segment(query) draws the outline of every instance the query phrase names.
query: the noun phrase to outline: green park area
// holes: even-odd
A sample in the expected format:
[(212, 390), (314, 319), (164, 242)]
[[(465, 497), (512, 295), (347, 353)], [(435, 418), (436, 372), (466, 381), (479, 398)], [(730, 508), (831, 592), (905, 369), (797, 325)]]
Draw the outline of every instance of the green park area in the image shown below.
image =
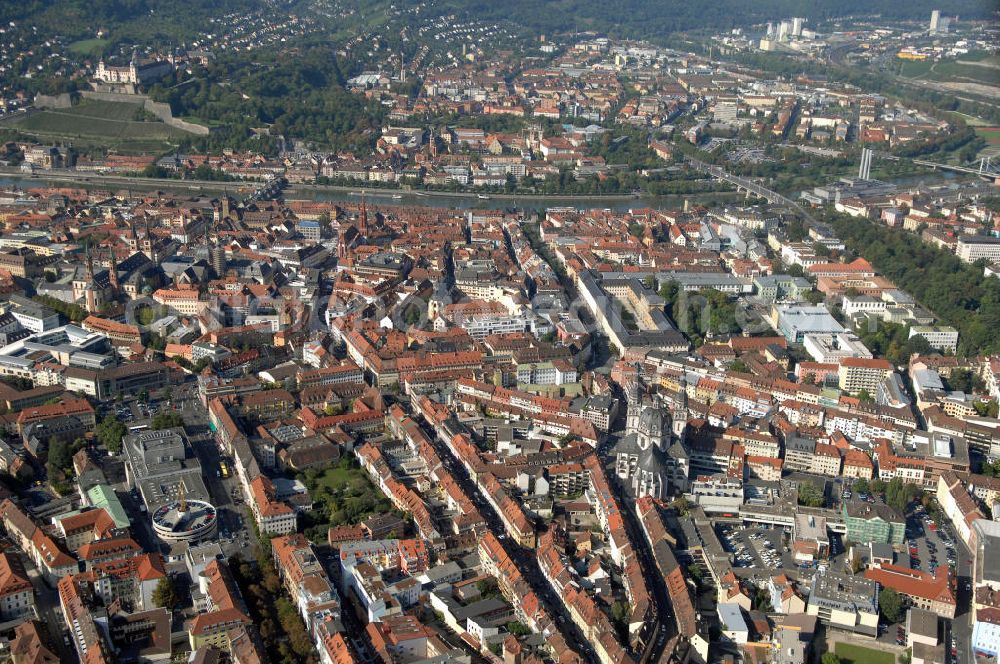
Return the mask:
[(325, 541), (328, 528), (336, 526), (356, 524), (374, 514), (393, 511), (393, 505), (370, 480), (366, 472), (360, 468), (352, 456), (346, 456), (337, 463), (321, 469), (308, 469), (300, 477), (313, 497), (313, 508), (305, 516), (304, 531), (311, 540), (319, 542)]
[(340, 490), (345, 487), (349, 487), (353, 483), (359, 487), (368, 483), (368, 476), (359, 468), (348, 467), (346, 468), (339, 465), (331, 466), (316, 474), (316, 479), (315, 481), (317, 488), (325, 488), (330, 491), (335, 492)]
[(840, 660), (841, 664), (895, 664), (895, 656), (890, 652), (882, 651), (862, 646), (840, 642), (835, 645), (835, 653)]
[(927, 78), (942, 81), (969, 81), (992, 86), (1000, 86), (1000, 62), (995, 57), (976, 62), (962, 59), (954, 61), (943, 61), (935, 64), (928, 73)]
[(925, 76), (931, 69), (935, 62), (931, 60), (903, 60), (900, 64), (900, 75), (907, 78), (919, 78)]

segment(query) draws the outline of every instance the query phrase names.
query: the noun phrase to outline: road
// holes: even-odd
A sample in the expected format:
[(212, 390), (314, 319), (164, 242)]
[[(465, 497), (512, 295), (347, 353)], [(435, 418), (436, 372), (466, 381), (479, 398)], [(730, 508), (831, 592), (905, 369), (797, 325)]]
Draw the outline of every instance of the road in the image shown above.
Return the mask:
[(341, 603), (340, 619), (344, 627), (343, 635), (348, 640), (363, 664), (380, 664), (381, 660), (377, 656), (366, 638), (366, 627), (359, 620), (353, 608), (357, 601), (353, 596), (345, 596), (342, 590), (341, 570), (338, 553), (328, 546), (324, 545), (314, 547), (318, 558), (324, 566), (331, 582), (336, 586)]
[(233, 460), (223, 455), (208, 425), (208, 413), (197, 398), (197, 390), (192, 393), (186, 384), (181, 388), (174, 387), (172, 391), (174, 395), (181, 393), (172, 400), (179, 407), (184, 419), (185, 427), (191, 446), (201, 465), (203, 478), (213, 504), (218, 509), (219, 529), (218, 540), (227, 557), (238, 553), (245, 559), (252, 559), (256, 557), (257, 542), (249, 525), (251, 522), (238, 480), (232, 471), (226, 479), (219, 476), (220, 461), (225, 460), (230, 468), (234, 467)]
[(913, 158), (900, 157), (883, 151), (875, 151), (875, 156), (881, 159), (896, 161), (907, 160), (914, 164), (944, 170), (965, 174), (977, 175), (989, 178), (996, 177), (1000, 174), (999, 170), (1000, 166), (991, 164), (989, 168), (984, 168), (982, 161), (978, 167), (966, 167)]
[[(669, 610), (670, 604), (664, 583), (655, 565), (651, 551), (638, 523), (634, 500), (625, 497), (612, 469), (608, 474), (609, 480), (616, 489), (620, 501), (626, 507), (622, 511), (626, 528), (637, 554), (647, 587), (652, 591), (656, 618), (652, 626), (652, 638), (641, 658), (643, 662), (659, 661), (667, 639), (665, 635), (673, 632), (673, 619)], [(617, 358), (609, 349), (607, 337), (594, 331), (593, 337), (594, 352), (587, 365), (594, 370), (609, 374)], [(552, 267), (553, 261), (546, 246), (533, 234), (526, 234), (532, 247)], [(614, 450), (614, 438), (610, 437), (596, 451), (607, 469), (610, 460), (605, 456)], [(561, 285), (573, 300), (578, 299), (575, 283), (565, 277), (561, 271), (557, 271)], [(621, 429), (625, 416), (620, 413), (612, 428)], [(590, 319), (588, 310), (581, 309), (579, 313), (583, 319)], [(592, 320), (584, 320), (593, 329), (597, 329)], [(645, 625), (644, 631), (651, 626)]]
[(508, 556), (517, 563), (519, 569), (551, 615), (556, 616), (558, 627), (567, 643), (571, 645), (592, 664), (597, 663), (597, 657), (584, 635), (572, 620), (563, 603), (542, 573), (535, 555), (530, 551), (516, 544), (508, 537), (502, 521), (489, 501), (485, 500), (464, 466), (452, 453), (450, 449), (424, 421), (422, 416), (419, 420), (436, 451), (462, 490), (475, 504), (484, 518), (491, 532), (497, 533)]
[(661, 660), (666, 642), (676, 633), (675, 622), (664, 580), (657, 570), (649, 544), (641, 529), (635, 509), (635, 500), (625, 492), (621, 484), (614, 479), (613, 473), (608, 473), (609, 479), (615, 488), (619, 502), (623, 507), (621, 511), (626, 531), (636, 553), (646, 585), (652, 596), (652, 608), (655, 613), (655, 624), (652, 634), (659, 637), (649, 641), (642, 657), (643, 662), (657, 662)]
[(43, 579), (41, 574), (30, 559), (22, 554), (21, 559), (34, 590), (36, 604), (35, 609), (38, 620), (45, 624), (51, 638), (50, 643), (56, 653), (60, 655), (60, 661), (74, 661), (77, 655), (76, 651), (72, 644), (67, 642), (67, 634), (61, 608), (59, 596), (57, 590), (48, 586)]
[[(971, 644), (974, 614), (972, 607), (972, 591), (965, 585), (972, 582), (973, 572), (971, 562), (973, 555), (965, 541), (958, 537), (954, 537), (953, 529), (948, 525), (947, 530), (955, 544), (957, 563), (956, 575), (958, 580), (956, 617), (951, 621), (947, 636), (955, 635), (957, 650), (957, 657), (953, 660), (961, 664), (966, 664), (974, 661)], [(946, 649), (950, 649), (950, 643), (946, 643)]]
[[(623, 522), (628, 536), (637, 555), (647, 588), (652, 596), (652, 608), (655, 612), (655, 626), (652, 633), (655, 638), (648, 641), (641, 662), (658, 662), (662, 658), (665, 645), (676, 633), (676, 622), (671, 608), (671, 604), (664, 580), (656, 566), (650, 545), (641, 527), (635, 507), (636, 502), (614, 472), (614, 451), (618, 441), (618, 434), (609, 434), (608, 438), (595, 452), (600, 457), (609, 482), (615, 491), (617, 499), (622, 508)], [(615, 421), (611, 423), (610, 429), (620, 432), (624, 429), (625, 413), (621, 411)], [(625, 399), (621, 393), (620, 398)]]

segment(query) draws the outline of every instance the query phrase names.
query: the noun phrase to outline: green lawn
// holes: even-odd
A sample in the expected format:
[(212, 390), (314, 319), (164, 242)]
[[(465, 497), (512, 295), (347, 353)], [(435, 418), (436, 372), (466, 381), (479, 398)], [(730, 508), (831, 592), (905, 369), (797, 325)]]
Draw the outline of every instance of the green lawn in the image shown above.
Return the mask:
[(964, 121), (968, 125), (974, 127), (988, 127), (990, 123), (980, 118), (955, 111), (946, 111), (947, 114), (956, 116)]
[(373, 514), (393, 511), (393, 505), (369, 479), (367, 474), (349, 457), (337, 464), (329, 466), (320, 471), (312, 470), (306, 471), (303, 479), (314, 500), (314, 508), (304, 515), (302, 524), (307, 537), (316, 542), (324, 542), (329, 527), (357, 523)]
[(1000, 63), (1000, 57), (988, 51), (982, 50), (975, 50), (961, 56), (960, 59), (967, 61), (985, 62)]
[(180, 116), (178, 119), (194, 124), (211, 128), (217, 128), (225, 125), (224, 122), (216, 120), (208, 120), (192, 116)]
[(995, 67), (961, 63), (957, 61), (943, 61), (936, 64), (925, 78), (942, 81), (970, 81), (992, 86), (1000, 86), (1000, 69)]
[(89, 56), (96, 57), (101, 55), (109, 42), (105, 39), (94, 38), (77, 41), (72, 43), (67, 47), (70, 52), (80, 56)]
[(901, 64), (900, 75), (907, 78), (915, 78), (920, 77), (928, 73), (934, 63), (930, 60), (903, 60)]
[(840, 642), (835, 645), (835, 654), (839, 656), (843, 664), (895, 664), (895, 657), (892, 653), (847, 643)]
[(316, 484), (320, 487), (324, 486), (328, 487), (332, 490), (337, 490), (341, 488), (352, 480), (367, 480), (366, 474), (359, 468), (344, 469), (338, 466), (332, 466), (323, 470), (323, 474), (316, 478)]

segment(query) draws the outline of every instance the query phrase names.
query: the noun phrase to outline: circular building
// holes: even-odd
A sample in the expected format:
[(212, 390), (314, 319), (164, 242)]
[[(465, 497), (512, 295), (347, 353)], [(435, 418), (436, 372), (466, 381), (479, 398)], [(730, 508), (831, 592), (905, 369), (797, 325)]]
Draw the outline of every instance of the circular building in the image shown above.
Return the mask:
[(161, 540), (170, 543), (186, 542), (191, 543), (197, 542), (213, 535), (217, 532), (218, 524), (218, 517), (216, 508), (208, 502), (197, 500), (179, 500), (163, 505), (154, 512), (152, 516), (153, 527), (156, 534)]

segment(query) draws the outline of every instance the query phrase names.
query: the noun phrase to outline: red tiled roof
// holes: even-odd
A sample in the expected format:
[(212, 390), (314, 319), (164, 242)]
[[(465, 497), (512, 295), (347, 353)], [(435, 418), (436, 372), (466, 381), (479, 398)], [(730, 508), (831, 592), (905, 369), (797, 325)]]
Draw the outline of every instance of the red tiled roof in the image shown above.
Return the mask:
[(951, 604), (956, 604), (955, 594), (951, 586), (949, 573), (940, 573), (935, 576), (929, 573), (889, 564), (885, 564), (878, 568), (872, 568), (865, 571), (865, 578), (879, 583), (882, 587), (891, 588), (902, 594), (920, 598), (930, 601)]

